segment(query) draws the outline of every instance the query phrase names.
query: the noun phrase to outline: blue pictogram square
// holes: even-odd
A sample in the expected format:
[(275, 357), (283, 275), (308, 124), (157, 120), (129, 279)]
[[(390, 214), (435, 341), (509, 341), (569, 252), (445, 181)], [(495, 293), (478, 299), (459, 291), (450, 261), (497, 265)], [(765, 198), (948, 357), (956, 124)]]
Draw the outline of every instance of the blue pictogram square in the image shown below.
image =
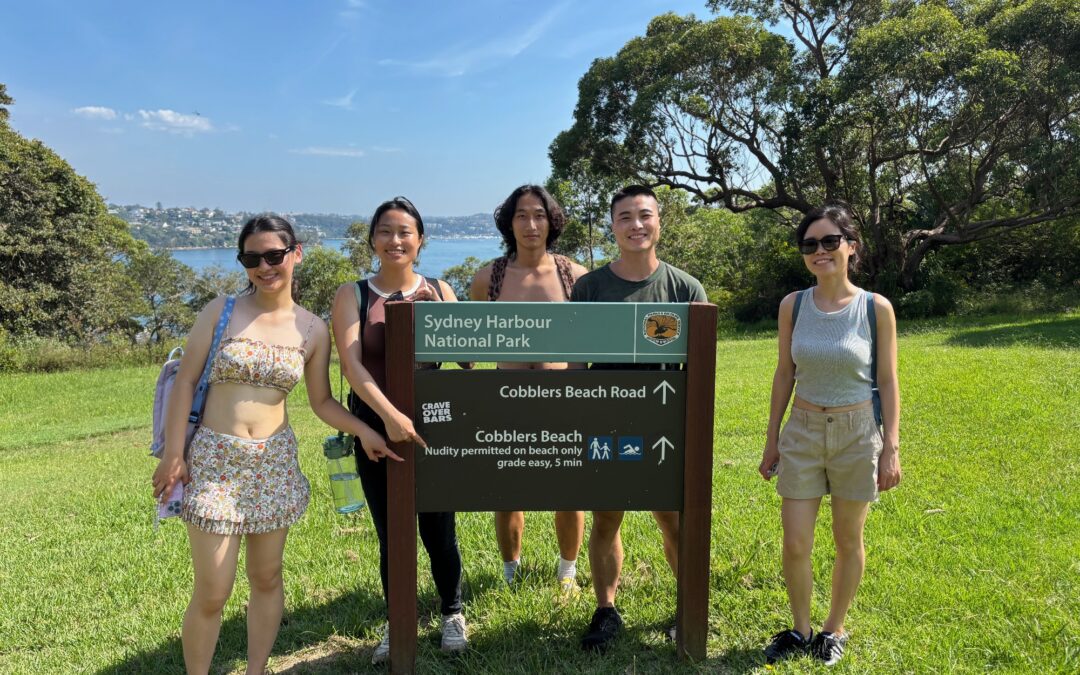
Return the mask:
[(611, 460), (614, 450), (613, 444), (611, 436), (595, 436), (589, 438), (587, 449), (587, 456), (589, 460), (600, 461), (606, 461)]
[(644, 445), (642, 436), (629, 436), (625, 437), (618, 437), (618, 459), (622, 461), (641, 461), (643, 457)]

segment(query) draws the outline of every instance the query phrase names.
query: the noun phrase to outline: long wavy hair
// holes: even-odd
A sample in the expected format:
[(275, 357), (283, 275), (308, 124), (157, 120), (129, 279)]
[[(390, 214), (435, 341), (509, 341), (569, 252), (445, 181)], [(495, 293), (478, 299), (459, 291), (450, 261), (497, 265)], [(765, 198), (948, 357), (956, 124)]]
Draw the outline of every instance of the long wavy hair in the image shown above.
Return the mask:
[(513, 219), (519, 199), (526, 194), (533, 194), (541, 201), (546, 213), (549, 225), (545, 248), (550, 251), (565, 227), (565, 216), (561, 207), (544, 187), (532, 184), (527, 184), (517, 187), (494, 212), (494, 218), (498, 229), (503, 239), (503, 248), (508, 256), (515, 256), (517, 245), (513, 230)]

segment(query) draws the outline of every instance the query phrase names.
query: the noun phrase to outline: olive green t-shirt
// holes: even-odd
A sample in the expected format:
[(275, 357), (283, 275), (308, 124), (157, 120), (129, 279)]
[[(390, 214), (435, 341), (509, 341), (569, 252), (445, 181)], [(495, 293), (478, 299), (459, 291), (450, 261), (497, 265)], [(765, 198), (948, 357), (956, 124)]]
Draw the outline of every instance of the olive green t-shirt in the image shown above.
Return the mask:
[(700, 282), (685, 272), (660, 260), (657, 270), (646, 279), (639, 281), (628, 281), (618, 276), (606, 265), (583, 276), (575, 283), (570, 301), (581, 302), (618, 302), (671, 303), (708, 302), (705, 291)]
[[(630, 281), (623, 279), (610, 270), (610, 265), (606, 265), (583, 276), (575, 283), (571, 296), (571, 302), (633, 302), (662, 303), (707, 302), (707, 296), (700, 282), (682, 270), (660, 261), (657, 270), (643, 281)], [(596, 370), (643, 370), (680, 369), (678, 364), (640, 364), (594, 363), (589, 368)]]

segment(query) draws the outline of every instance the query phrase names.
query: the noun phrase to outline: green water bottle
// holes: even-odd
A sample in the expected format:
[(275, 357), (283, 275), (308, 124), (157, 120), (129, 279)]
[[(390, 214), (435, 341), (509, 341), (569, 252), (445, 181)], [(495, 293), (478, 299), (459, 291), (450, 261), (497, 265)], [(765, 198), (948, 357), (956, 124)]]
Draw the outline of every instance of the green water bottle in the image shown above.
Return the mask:
[(353, 438), (340, 433), (335, 436), (329, 436), (324, 440), (323, 451), (327, 461), (327, 471), (329, 476), (335, 512), (343, 514), (355, 512), (364, 506), (364, 498), (360, 479), (356, 471), (356, 464), (353, 455)]

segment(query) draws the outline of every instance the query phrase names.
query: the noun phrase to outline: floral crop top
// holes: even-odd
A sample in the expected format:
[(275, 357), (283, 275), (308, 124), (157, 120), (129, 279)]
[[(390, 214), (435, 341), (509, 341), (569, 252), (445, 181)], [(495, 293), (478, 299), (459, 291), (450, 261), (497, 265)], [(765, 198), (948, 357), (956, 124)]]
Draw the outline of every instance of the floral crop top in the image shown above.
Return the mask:
[[(238, 336), (223, 339), (212, 364), (209, 383), (227, 382), (274, 388), (289, 393), (302, 377), (305, 363), (307, 335), (305, 335), (303, 343), (300, 347), (271, 344), (255, 339)], [(308, 335), (312, 328), (309, 324)]]

